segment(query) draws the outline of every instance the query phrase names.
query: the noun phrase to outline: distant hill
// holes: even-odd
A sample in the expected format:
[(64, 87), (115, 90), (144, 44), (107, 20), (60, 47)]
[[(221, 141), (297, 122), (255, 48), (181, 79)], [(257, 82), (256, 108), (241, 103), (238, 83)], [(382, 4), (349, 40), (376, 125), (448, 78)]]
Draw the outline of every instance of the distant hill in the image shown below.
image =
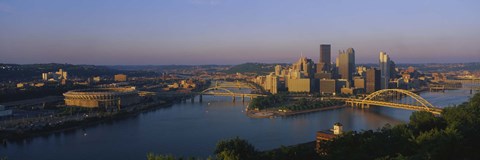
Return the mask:
[[(404, 63), (396, 64), (396, 67), (403, 68), (407, 68), (411, 66), (418, 70), (420, 70), (424, 72), (439, 72), (460, 71), (464, 70), (469, 71), (479, 71), (480, 69), (480, 62), (471, 62), (467, 63), (426, 63), (422, 64), (414, 63)], [(357, 64), (356, 66), (374, 67), (378, 68), (378, 64), (375, 64), (371, 63), (369, 64)]]
[(416, 64), (397, 64), (397, 66), (405, 68), (406, 68), (410, 66), (416, 67), (415, 68), (425, 72), (441, 72), (458, 71), (462, 70), (471, 71), (479, 71), (480, 69), (480, 62), (471, 62), (469, 63), (436, 63)]
[(210, 69), (214, 70), (218, 70), (220, 68), (226, 68), (230, 66), (228, 65), (114, 65), (110, 66), (106, 66), (113, 69), (122, 70), (138, 70), (151, 71), (162, 72), (174, 70), (191, 70), (200, 68), (208, 70)]
[[(229, 74), (242, 73), (255, 73), (260, 75), (264, 75), (275, 71), (275, 66), (278, 65), (278, 64), (273, 64), (257, 63), (243, 63), (245, 64), (241, 64), (233, 66), (224, 72)], [(285, 66), (287, 64), (279, 64), (279, 65)]]
[(113, 75), (121, 72), (121, 71), (113, 69), (108, 68), (103, 66), (85, 65), (60, 64), (53, 63), (47, 64), (27, 64), (23, 65), (17, 64), (0, 64), (0, 81), (26, 81), (37, 80), (41, 79), (41, 74), (45, 72), (54, 72), (62, 69), (68, 72), (68, 77), (80, 77), (78, 78), (90, 77), (98, 75)]

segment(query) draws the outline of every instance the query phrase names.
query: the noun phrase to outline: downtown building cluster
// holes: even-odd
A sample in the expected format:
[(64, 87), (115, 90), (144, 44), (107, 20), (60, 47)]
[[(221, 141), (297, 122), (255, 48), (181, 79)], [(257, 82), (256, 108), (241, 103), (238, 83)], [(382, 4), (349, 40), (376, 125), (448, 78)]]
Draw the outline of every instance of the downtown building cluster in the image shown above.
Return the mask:
[(275, 71), (265, 76), (259, 76), (252, 81), (264, 87), (265, 90), (275, 94), (281, 91), (307, 93), (319, 93), (325, 95), (348, 94), (352, 94), (371, 93), (381, 89), (393, 88), (397, 88), (397, 84), (393, 84), (390, 82), (394, 76), (396, 78), (398, 73), (394, 63), (385, 52), (381, 52), (379, 56), (379, 68), (360, 66), (356, 67), (355, 60), (355, 51), (352, 47), (339, 52), (337, 57), (335, 63), (331, 62), (331, 44), (322, 44), (320, 47), (320, 56), (317, 63), (307, 57), (301, 56), (299, 60), (288, 66), (283, 66), (279, 65), (275, 66)]

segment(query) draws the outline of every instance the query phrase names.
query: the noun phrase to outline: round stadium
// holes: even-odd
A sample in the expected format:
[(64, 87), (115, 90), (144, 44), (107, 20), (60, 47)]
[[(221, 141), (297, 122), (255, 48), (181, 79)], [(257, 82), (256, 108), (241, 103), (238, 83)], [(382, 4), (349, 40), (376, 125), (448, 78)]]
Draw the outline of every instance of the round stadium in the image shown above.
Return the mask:
[(139, 102), (139, 98), (138, 91), (133, 87), (123, 87), (121, 88), (118, 87), (114, 88), (100, 88), (82, 89), (69, 91), (63, 94), (65, 98), (65, 106), (72, 106), (93, 108), (104, 107), (104, 108), (126, 106), (137, 103)]

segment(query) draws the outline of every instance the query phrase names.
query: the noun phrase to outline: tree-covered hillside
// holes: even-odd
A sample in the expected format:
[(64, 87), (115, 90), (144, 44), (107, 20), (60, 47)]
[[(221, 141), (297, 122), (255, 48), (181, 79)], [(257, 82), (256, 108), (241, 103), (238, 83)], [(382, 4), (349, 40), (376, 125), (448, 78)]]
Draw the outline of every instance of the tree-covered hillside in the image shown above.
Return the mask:
[[(255, 63), (246, 63), (242, 64), (233, 66), (227, 70), (225, 72), (229, 74), (242, 73), (253, 73), (261, 75), (264, 75), (275, 71), (275, 66), (279, 64), (273, 64)], [(281, 64), (279, 65), (285, 66), (285, 64)]]
[(0, 64), (0, 81), (26, 81), (37, 80), (41, 79), (41, 74), (47, 72), (55, 72), (62, 69), (68, 73), (68, 77), (72, 78), (77, 77), (83, 78), (101, 75), (104, 76), (113, 76), (114, 74), (123, 73), (130, 75), (128, 76), (150, 75), (154, 73), (152, 73), (145, 71), (123, 71), (109, 68), (104, 66), (86, 65), (60, 64), (54, 63), (50, 63), (48, 64), (27, 64), (23, 65), (17, 64)]
[(325, 154), (322, 158), (329, 159), (436, 159), (480, 159), (480, 92), (468, 101), (458, 106), (445, 108), (441, 116), (435, 116), (428, 112), (415, 112), (411, 115), (409, 124), (403, 124), (392, 127), (388, 125), (377, 131), (353, 132), (347, 132), (342, 136), (331, 141), (323, 143), (322, 147)]

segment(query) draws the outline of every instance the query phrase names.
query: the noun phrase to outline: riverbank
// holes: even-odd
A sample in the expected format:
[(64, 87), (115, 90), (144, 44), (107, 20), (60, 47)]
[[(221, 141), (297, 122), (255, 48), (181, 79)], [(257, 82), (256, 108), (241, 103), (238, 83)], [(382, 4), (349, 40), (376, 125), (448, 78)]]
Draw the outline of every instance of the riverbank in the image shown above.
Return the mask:
[[(0, 121), (0, 145), (12, 140), (21, 140), (23, 139), (41, 135), (47, 135), (53, 133), (82, 128), (93, 125), (113, 120), (121, 119), (135, 116), (143, 112), (153, 110), (158, 108), (172, 106), (173, 103), (184, 101), (193, 95), (185, 92), (179, 95), (174, 94), (170, 96), (163, 96), (161, 99), (157, 98), (144, 101), (140, 103), (125, 107), (118, 111), (110, 111), (92, 110), (85, 112), (76, 112), (72, 114), (54, 114), (47, 116), (23, 118), (24, 119), (17, 119)], [(195, 90), (201, 90), (204, 88), (208, 88), (208, 86), (201, 86)]]
[(6, 130), (0, 131), (0, 143), (5, 144), (9, 141), (14, 141), (21, 140), (27, 138), (55, 133), (76, 129), (82, 128), (93, 125), (98, 124), (112, 120), (123, 119), (123, 118), (132, 117), (149, 110), (159, 108), (171, 106), (175, 101), (157, 101), (153, 102), (144, 104), (138, 104), (134, 106), (129, 107), (128, 109), (113, 113), (103, 114), (100, 116), (93, 116), (79, 120), (75, 120), (65, 121), (63, 123), (53, 126), (47, 126), (41, 129), (35, 130), (23, 131), (11, 130), (13, 131)]
[(257, 111), (251, 110), (253, 111), (247, 111), (246, 115), (247, 114), (250, 118), (271, 118), (277, 116), (289, 116), (301, 114), (316, 112), (321, 111), (331, 110), (338, 109), (346, 107), (346, 105), (338, 105), (334, 106), (324, 107), (318, 108), (305, 110), (295, 111), (290, 111), (284, 112), (276, 110), (277, 111)]

